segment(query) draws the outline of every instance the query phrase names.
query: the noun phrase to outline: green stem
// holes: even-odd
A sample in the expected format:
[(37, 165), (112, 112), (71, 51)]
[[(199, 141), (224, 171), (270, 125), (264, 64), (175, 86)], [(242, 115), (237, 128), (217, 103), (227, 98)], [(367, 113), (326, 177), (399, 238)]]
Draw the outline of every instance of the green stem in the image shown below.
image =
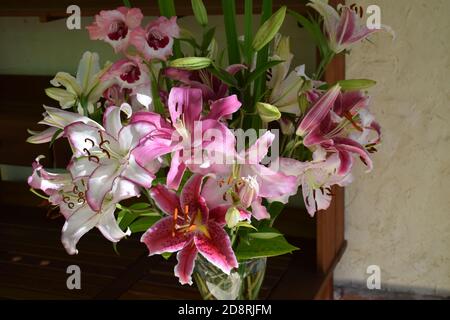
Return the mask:
[(131, 8), (131, 4), (129, 0), (123, 0), (124, 6), (130, 8)]

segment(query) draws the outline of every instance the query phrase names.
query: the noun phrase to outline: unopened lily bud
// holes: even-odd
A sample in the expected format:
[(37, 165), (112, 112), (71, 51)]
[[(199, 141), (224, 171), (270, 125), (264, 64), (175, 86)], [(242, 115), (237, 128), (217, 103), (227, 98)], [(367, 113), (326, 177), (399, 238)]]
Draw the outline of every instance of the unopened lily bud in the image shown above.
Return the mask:
[(267, 45), (275, 37), (284, 21), (286, 13), (286, 6), (283, 6), (268, 19), (259, 29), (253, 41), (252, 46), (255, 51), (259, 51)]
[(227, 225), (231, 230), (233, 228), (239, 223), (240, 219), (240, 214), (239, 210), (235, 207), (230, 207), (227, 211), (225, 218)]
[(194, 15), (197, 21), (200, 25), (205, 26), (208, 24), (208, 18), (206, 9), (202, 0), (191, 0), (192, 7)]
[(281, 36), (279, 40), (278, 44), (276, 48), (275, 55), (279, 57), (281, 59), (279, 60), (288, 61), (290, 58), (291, 60), (292, 55), (290, 51), (290, 38), (287, 36)]
[(348, 80), (343, 80), (338, 82), (341, 87), (342, 91), (354, 91), (365, 90), (370, 88), (375, 85), (376, 85), (376, 81), (371, 80), (367, 79), (350, 79)]
[(237, 183), (237, 190), (239, 198), (240, 203), (243, 208), (247, 208), (250, 207), (252, 203), (256, 198), (259, 192), (259, 186), (257, 181), (255, 177), (249, 176), (247, 177), (242, 177)]
[(218, 47), (217, 41), (213, 38), (210, 43), (208, 47), (207, 52), (208, 52), (207, 57), (213, 60), (217, 60), (216, 59), (218, 55), (219, 48)]
[(281, 118), (279, 122), (280, 124), (281, 130), (284, 136), (285, 135), (291, 135), (295, 133), (295, 128), (293, 122), (288, 118)]
[(208, 58), (204, 57), (187, 57), (183, 58), (180, 58), (169, 62), (169, 67), (177, 68), (181, 69), (190, 70), (198, 70), (206, 68), (210, 66), (212, 62), (212, 60)]
[(278, 108), (275, 106), (265, 103), (258, 102), (256, 106), (257, 110), (258, 113), (263, 121), (267, 123), (274, 121), (275, 121), (281, 118), (281, 114)]

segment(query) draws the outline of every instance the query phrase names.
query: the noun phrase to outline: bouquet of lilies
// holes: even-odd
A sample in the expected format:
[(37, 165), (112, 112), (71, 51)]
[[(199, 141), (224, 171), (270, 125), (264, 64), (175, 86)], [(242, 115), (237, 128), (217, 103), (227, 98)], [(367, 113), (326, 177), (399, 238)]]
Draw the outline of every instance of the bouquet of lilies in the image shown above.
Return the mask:
[[(331, 186), (347, 186), (352, 180), (351, 172), (357, 158), (368, 168), (372, 169), (371, 155), (380, 143), (380, 128), (369, 109), (369, 99), (366, 90), (376, 82), (362, 79), (327, 83), (322, 81), (323, 74), (335, 55), (345, 52), (377, 30), (369, 30), (352, 8), (344, 6), (337, 11), (322, 0), (312, 0), (309, 4), (318, 14), (306, 17), (283, 7), (273, 13), (270, 5), (263, 5), (262, 22), (255, 35), (252, 29), (252, 1), (245, 1), (245, 34), (240, 38), (236, 32), (234, 1), (224, 1), (224, 14), (227, 37), (226, 48), (220, 48), (215, 38), (215, 28), (209, 28), (207, 12), (201, 0), (192, 0), (196, 20), (204, 29), (203, 35), (197, 37), (179, 27), (172, 1), (160, 1), (162, 16), (144, 25), (142, 10), (126, 6), (99, 13), (87, 29), (92, 40), (101, 40), (110, 44), (119, 58), (101, 68), (97, 53), (86, 52), (81, 59), (76, 77), (60, 71), (50, 83), (54, 86), (46, 90), (47, 95), (59, 103), (59, 107), (46, 106), (43, 120), (39, 123), (48, 127), (42, 132), (31, 132), (30, 143), (52, 143), (61, 138), (68, 139), (73, 154), (64, 174), (46, 171), (37, 156), (28, 182), (33, 191), (58, 208), (66, 220), (62, 230), (62, 244), (69, 254), (77, 254), (77, 243), (83, 235), (95, 227), (109, 240), (115, 243), (135, 233), (143, 233), (141, 240), (152, 255), (168, 256), (177, 252), (176, 275), (182, 284), (192, 284), (191, 277), (198, 254), (228, 275), (238, 265), (238, 261), (286, 254), (296, 249), (272, 225), (288, 200), (301, 189), (307, 211), (311, 216), (329, 207), (332, 196)], [(289, 38), (278, 33), (287, 13), (291, 15), (308, 31), (320, 50), (321, 62), (316, 72), (308, 76), (303, 65), (292, 69)]]

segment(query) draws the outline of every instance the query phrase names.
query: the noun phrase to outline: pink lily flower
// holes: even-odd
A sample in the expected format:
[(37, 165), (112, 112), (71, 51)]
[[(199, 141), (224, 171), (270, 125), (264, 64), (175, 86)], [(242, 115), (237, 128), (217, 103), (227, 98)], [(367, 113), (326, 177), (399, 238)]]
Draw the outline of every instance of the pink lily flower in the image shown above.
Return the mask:
[(368, 167), (368, 171), (372, 170), (373, 164), (368, 152), (359, 142), (349, 137), (349, 130), (355, 130), (359, 133), (369, 130), (372, 125), (379, 129), (375, 122), (370, 123), (368, 129), (362, 129), (365, 125), (356, 119), (358, 114), (363, 110), (367, 109), (368, 103), (368, 98), (360, 92), (347, 92), (339, 94), (332, 108), (323, 118), (318, 126), (314, 126), (305, 137), (303, 142), (305, 146), (309, 147), (320, 146), (330, 152), (337, 152), (341, 161), (340, 163), (339, 174), (344, 175), (351, 170), (353, 163), (352, 153), (358, 155), (363, 162)]
[(315, 9), (324, 19), (324, 24), (329, 40), (330, 47), (336, 54), (351, 48), (355, 44), (365, 39), (372, 34), (384, 29), (392, 34), (394, 33), (389, 26), (381, 26), (381, 29), (369, 29), (364, 21), (349, 6), (341, 6), (341, 14), (337, 11), (324, 0), (312, 0), (308, 5)]
[(159, 17), (159, 18), (149, 23), (144, 29), (140, 27), (134, 30), (131, 36), (131, 42), (145, 58), (145, 59), (150, 60), (156, 59), (166, 61), (172, 54), (173, 43), (175, 38), (179, 37), (180, 30), (177, 24), (177, 17), (172, 17), (170, 20), (165, 17)]
[(270, 132), (266, 132), (263, 136), (258, 139), (248, 150), (241, 152), (238, 156), (238, 163), (226, 165), (222, 165), (221, 172), (208, 179), (205, 184), (202, 194), (209, 206), (228, 205), (233, 205), (242, 211), (246, 212), (250, 215), (246, 210), (251, 207), (251, 214), (258, 220), (266, 219), (271, 217), (261, 202), (264, 197), (270, 201), (286, 196), (285, 204), (290, 196), (296, 194), (298, 188), (295, 177), (289, 176), (261, 164), (260, 163), (267, 154), (269, 149), (273, 142), (275, 135)]
[(209, 155), (213, 153), (233, 156), (235, 148), (235, 138), (233, 134), (220, 120), (227, 116), (232, 114), (240, 108), (241, 104), (235, 95), (215, 101), (211, 105), (209, 115), (201, 116), (203, 106), (202, 91), (198, 89), (176, 87), (171, 90), (168, 100), (171, 124), (156, 114), (147, 112), (139, 113), (130, 122), (141, 121), (147, 121), (157, 128), (142, 145), (135, 150), (137, 163), (147, 163), (170, 152), (172, 156), (170, 169), (167, 178), (167, 187), (177, 190), (185, 171), (188, 167), (194, 172), (198, 172), (202, 168), (210, 167)]
[(74, 179), (86, 178), (87, 184), (86, 200), (93, 211), (101, 211), (104, 201), (111, 192), (115, 184), (122, 180), (131, 182), (135, 185), (146, 188), (150, 188), (155, 177), (154, 173), (159, 169), (159, 161), (153, 161), (143, 164), (137, 164), (134, 151), (141, 141), (155, 128), (148, 122), (137, 122), (123, 126), (121, 119), (122, 110), (129, 118), (131, 114), (131, 106), (124, 104), (120, 107), (110, 107), (105, 111), (103, 120), (104, 128), (77, 122), (65, 127), (64, 134), (68, 139), (74, 153), (73, 158), (68, 168)]
[[(297, 185), (301, 185), (304, 200), (307, 211), (313, 217), (315, 213), (321, 210), (325, 210), (329, 208), (332, 198), (331, 188), (333, 185), (346, 186), (350, 184), (353, 178), (351, 174), (340, 175), (338, 172), (340, 166), (340, 160), (336, 153), (327, 157), (327, 152), (319, 148), (313, 155), (313, 161), (309, 162), (301, 162), (294, 159), (285, 158), (280, 161), (280, 171), (289, 176), (297, 177)], [(276, 199), (282, 202), (287, 200), (286, 198)]]
[(95, 16), (95, 20), (92, 25), (86, 27), (92, 40), (102, 40), (110, 44), (114, 49), (116, 53), (125, 51), (129, 44), (131, 38), (131, 34), (133, 30), (140, 26), (143, 16), (141, 10), (137, 8), (132, 8), (120, 7), (115, 10), (110, 10), (108, 11), (102, 10), (99, 14)]
[(130, 57), (123, 59), (119, 60), (113, 64), (107, 72), (102, 76), (101, 81), (110, 81), (112, 80), (122, 88), (131, 89), (133, 94), (142, 93), (149, 94), (151, 90), (150, 85), (149, 70), (138, 58), (134, 57)]
[(302, 120), (296, 132), (297, 135), (303, 137), (310, 133), (314, 129), (319, 126), (322, 120), (327, 116), (334, 105), (334, 103), (338, 97), (341, 89), (339, 85), (337, 84), (326, 92), (321, 98), (316, 101)]
[(123, 232), (118, 225), (114, 215), (116, 204), (125, 199), (138, 196), (139, 192), (135, 185), (125, 180), (116, 181), (109, 195), (103, 204), (102, 209), (98, 212), (93, 210), (88, 204), (86, 200), (86, 189), (87, 183), (85, 179), (81, 179), (73, 180), (69, 173), (57, 174), (47, 172), (39, 162), (42, 156), (37, 158), (33, 165), (33, 173), (28, 179), (29, 185), (35, 189), (42, 190), (49, 198), (50, 203), (59, 207), (62, 214), (66, 220), (62, 230), (61, 241), (69, 255), (73, 255), (78, 253), (76, 246), (81, 237), (93, 228), (96, 227), (100, 230), (104, 237), (113, 242), (117, 242), (126, 236), (131, 234), (130, 230)]
[(234, 254), (229, 237), (224, 229), (226, 212), (228, 207), (224, 206), (214, 207), (207, 206), (204, 199), (200, 194), (202, 187), (203, 175), (194, 175), (188, 180), (181, 193), (180, 197), (174, 192), (161, 185), (152, 188), (151, 195), (157, 204), (168, 216), (162, 219), (153, 226), (142, 236), (141, 241), (146, 244), (150, 255), (160, 254), (168, 252), (178, 252), (177, 257), (178, 262), (174, 271), (181, 284), (192, 284), (191, 277), (198, 252), (214, 265), (228, 275), (233, 268), (238, 268), (238, 263)]

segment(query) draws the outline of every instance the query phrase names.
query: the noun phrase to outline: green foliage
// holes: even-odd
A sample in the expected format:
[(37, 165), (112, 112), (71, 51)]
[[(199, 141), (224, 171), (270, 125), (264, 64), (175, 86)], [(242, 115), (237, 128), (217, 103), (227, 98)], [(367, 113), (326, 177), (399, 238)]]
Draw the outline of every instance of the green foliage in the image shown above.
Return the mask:
[(237, 248), (235, 252), (236, 256), (240, 261), (264, 257), (270, 257), (282, 255), (293, 252), (293, 251), (300, 249), (288, 243), (284, 236), (280, 235), (279, 236), (265, 239), (248, 237), (248, 241), (241, 241)]
[(241, 63), (240, 52), (238, 42), (238, 36), (236, 26), (236, 15), (235, 0), (222, 0), (222, 8), (224, 17), (224, 21), (226, 33), (227, 43), (228, 52), (229, 64), (237, 64)]

